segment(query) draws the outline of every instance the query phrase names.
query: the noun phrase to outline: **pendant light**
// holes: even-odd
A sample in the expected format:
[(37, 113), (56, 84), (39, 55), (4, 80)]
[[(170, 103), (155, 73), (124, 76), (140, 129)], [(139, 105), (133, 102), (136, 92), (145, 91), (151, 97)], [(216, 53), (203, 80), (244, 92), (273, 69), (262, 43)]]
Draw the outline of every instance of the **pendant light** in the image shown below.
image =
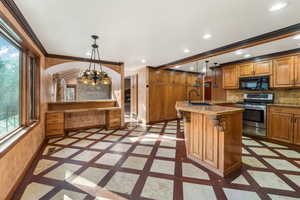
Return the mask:
[[(100, 59), (99, 47), (96, 42), (99, 37), (97, 35), (93, 35), (91, 36), (94, 41), (94, 42), (92, 45), (92, 49), (89, 66), (88, 69), (85, 70), (79, 75), (78, 80), (79, 82), (90, 85), (99, 85), (101, 84), (106, 85), (110, 85), (111, 83), (111, 79), (106, 72), (103, 71)], [(97, 66), (99, 66), (99, 69), (97, 69)]]

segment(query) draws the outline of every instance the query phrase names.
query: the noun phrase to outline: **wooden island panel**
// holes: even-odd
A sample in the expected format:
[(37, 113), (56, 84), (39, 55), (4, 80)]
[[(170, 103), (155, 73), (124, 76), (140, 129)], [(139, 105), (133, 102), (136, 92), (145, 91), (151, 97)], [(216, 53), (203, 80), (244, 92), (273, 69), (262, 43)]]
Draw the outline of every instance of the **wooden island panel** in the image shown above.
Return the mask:
[(218, 106), (190, 106), (186, 103), (176, 103), (176, 109), (184, 116), (185, 141), (187, 153), (187, 157), (191, 159), (223, 177), (235, 171), (239, 170), (242, 164), (241, 160), (242, 150), (242, 117), (243, 109)]

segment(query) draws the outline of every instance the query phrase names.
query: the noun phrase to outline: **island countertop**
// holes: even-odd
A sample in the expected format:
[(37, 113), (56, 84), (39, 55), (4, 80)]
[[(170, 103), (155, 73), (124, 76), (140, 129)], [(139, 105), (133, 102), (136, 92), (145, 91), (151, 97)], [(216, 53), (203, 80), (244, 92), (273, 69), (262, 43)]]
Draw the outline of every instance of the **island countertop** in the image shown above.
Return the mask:
[(192, 112), (200, 113), (210, 115), (220, 115), (229, 114), (235, 112), (242, 112), (245, 110), (242, 108), (236, 108), (232, 107), (220, 106), (217, 104), (231, 103), (233, 102), (221, 102), (215, 101), (217, 102), (212, 101), (208, 101), (204, 103), (212, 104), (207, 106), (203, 105), (195, 105), (191, 104), (187, 101), (177, 101), (175, 107), (177, 111), (181, 111)]

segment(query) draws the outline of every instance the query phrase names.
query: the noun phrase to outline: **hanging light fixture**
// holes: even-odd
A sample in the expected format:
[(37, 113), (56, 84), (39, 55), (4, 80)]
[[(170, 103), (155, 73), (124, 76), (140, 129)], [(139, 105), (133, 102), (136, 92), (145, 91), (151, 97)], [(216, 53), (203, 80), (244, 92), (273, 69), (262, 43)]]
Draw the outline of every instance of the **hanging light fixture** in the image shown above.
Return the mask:
[[(98, 46), (96, 41), (99, 37), (97, 35), (93, 35), (91, 36), (94, 41), (94, 42), (92, 45), (92, 49), (89, 66), (88, 69), (85, 70), (81, 73), (80, 74), (78, 78), (78, 81), (85, 84), (93, 85), (97, 85), (101, 84), (106, 85), (110, 85), (111, 83), (111, 79), (106, 72), (103, 71), (100, 59), (99, 46)], [(100, 67), (98, 71), (96, 67), (97, 66), (98, 66), (98, 63)]]

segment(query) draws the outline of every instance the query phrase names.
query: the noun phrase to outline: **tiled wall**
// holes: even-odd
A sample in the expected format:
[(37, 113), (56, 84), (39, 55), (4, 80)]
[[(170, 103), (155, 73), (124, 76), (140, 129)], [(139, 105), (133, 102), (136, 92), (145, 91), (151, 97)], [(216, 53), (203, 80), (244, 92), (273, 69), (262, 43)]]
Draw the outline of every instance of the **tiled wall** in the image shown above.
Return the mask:
[[(275, 89), (263, 93), (274, 93), (275, 95), (275, 103), (295, 104), (300, 104), (300, 89)], [(261, 93), (261, 91), (250, 91), (232, 90), (227, 90), (227, 101), (241, 101), (243, 98), (243, 94), (246, 93)]]

